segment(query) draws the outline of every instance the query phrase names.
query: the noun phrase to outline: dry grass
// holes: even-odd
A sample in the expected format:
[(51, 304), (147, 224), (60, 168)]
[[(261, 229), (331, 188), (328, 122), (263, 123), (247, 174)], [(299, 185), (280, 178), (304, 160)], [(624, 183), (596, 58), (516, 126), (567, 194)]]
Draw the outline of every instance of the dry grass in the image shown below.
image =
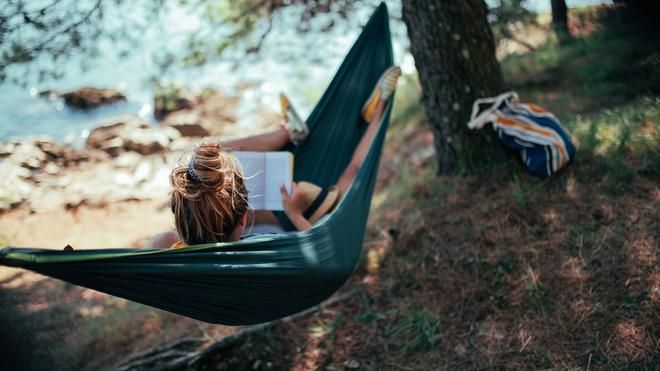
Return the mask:
[(577, 163), (555, 179), (539, 180), (502, 168), (480, 176), (457, 178), (433, 178), (430, 166), (416, 174), (417, 181), (401, 190), (391, 190), (371, 218), (364, 258), (348, 287), (361, 286), (364, 292), (338, 308), (282, 326), (248, 340), (240, 347), (217, 355), (206, 364), (210, 370), (219, 365), (231, 369), (344, 369), (348, 364), (363, 369), (469, 369), (492, 368), (521, 369), (654, 369), (660, 362), (660, 305), (659, 294), (660, 188), (657, 182), (640, 175), (627, 185), (625, 194), (612, 195), (603, 191), (609, 180), (589, 163)]

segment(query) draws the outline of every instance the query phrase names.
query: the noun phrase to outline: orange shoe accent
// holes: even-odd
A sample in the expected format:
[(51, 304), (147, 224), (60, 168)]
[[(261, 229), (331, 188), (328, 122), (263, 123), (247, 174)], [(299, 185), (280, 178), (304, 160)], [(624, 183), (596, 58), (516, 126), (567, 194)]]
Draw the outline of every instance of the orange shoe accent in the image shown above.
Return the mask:
[(378, 103), (380, 101), (381, 91), (380, 89), (376, 89), (372, 94), (369, 101), (364, 106), (362, 111), (362, 115), (366, 122), (370, 122), (372, 118)]
[(285, 95), (284, 94), (280, 94), (281, 110), (281, 117), (285, 119), (287, 118), (287, 112), (289, 104), (289, 102)]

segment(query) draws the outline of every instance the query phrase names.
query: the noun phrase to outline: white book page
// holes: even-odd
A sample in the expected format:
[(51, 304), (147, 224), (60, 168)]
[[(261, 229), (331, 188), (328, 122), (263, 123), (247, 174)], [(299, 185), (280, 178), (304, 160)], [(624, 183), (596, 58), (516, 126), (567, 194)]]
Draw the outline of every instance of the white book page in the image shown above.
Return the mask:
[(250, 207), (256, 210), (265, 210), (265, 194), (266, 186), (265, 165), (266, 167), (264, 153), (260, 152), (237, 151), (232, 153), (240, 162), (245, 179), (245, 183), (248, 194), (248, 200)]
[(267, 152), (265, 163), (266, 182), (265, 197), (267, 210), (283, 210), (283, 206), (281, 198), (280, 186), (284, 185), (289, 193), (291, 193), (291, 189), (293, 169), (293, 155), (289, 152), (284, 151), (280, 152)]
[(289, 152), (259, 152), (237, 151), (232, 153), (240, 161), (246, 181), (246, 186), (248, 193), (248, 201), (251, 207), (256, 210), (283, 210), (283, 206), (279, 189), (283, 183), (289, 192), (291, 192), (292, 177), (293, 169), (293, 155)]

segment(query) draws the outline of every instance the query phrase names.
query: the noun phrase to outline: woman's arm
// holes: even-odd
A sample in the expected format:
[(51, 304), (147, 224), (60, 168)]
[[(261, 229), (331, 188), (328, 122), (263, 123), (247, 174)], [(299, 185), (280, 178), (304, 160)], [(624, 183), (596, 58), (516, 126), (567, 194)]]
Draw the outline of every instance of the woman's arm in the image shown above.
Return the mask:
[(312, 227), (312, 224), (303, 216), (304, 210), (303, 210), (305, 202), (305, 194), (299, 188), (294, 181), (292, 184), (292, 192), (290, 196), (283, 184), (280, 188), (280, 190), (284, 207), (284, 211), (290, 220), (299, 231), (303, 231)]

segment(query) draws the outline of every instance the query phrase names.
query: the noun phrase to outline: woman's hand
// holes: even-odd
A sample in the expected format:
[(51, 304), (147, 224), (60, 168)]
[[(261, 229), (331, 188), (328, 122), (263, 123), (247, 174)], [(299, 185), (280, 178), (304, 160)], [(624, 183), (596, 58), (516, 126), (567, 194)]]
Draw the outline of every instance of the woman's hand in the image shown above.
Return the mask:
[(292, 194), (288, 193), (285, 186), (283, 184), (280, 188), (281, 195), (285, 213), (296, 227), (300, 231), (311, 228), (311, 223), (303, 216), (305, 205), (305, 194), (294, 181), (292, 184)]

